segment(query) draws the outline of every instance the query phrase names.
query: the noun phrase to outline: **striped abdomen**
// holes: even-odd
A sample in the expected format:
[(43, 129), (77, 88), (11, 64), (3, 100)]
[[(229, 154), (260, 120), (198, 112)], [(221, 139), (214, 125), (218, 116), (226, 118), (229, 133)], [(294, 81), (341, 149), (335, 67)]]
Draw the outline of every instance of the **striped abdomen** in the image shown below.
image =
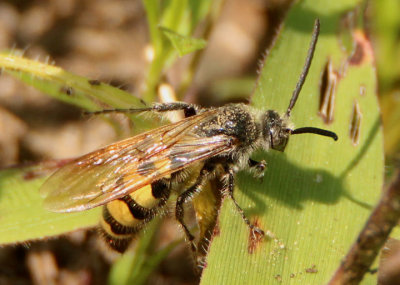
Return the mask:
[(107, 204), (103, 208), (103, 214), (100, 223), (103, 236), (106, 242), (110, 247), (119, 252), (124, 252), (130, 244), (135, 235), (142, 229), (144, 225), (150, 221), (157, 213), (160, 207), (165, 206), (170, 194), (170, 184), (168, 179), (161, 179), (133, 192), (125, 197), (115, 200)]

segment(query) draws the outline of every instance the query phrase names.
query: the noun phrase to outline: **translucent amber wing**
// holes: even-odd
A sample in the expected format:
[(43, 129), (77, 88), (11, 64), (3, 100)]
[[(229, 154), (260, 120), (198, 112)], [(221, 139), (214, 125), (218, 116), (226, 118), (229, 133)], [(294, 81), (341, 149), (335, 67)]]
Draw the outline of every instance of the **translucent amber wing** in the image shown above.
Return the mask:
[(230, 150), (232, 143), (232, 138), (222, 135), (210, 137), (199, 137), (194, 134), (193, 129), (215, 113), (214, 109), (185, 119), (173, 124), (167, 125), (113, 144), (83, 156), (69, 163), (57, 171), (41, 186), (40, 193), (45, 196), (44, 207), (52, 211), (61, 212), (83, 211), (101, 205), (126, 195), (167, 175), (177, 171), (197, 162)]

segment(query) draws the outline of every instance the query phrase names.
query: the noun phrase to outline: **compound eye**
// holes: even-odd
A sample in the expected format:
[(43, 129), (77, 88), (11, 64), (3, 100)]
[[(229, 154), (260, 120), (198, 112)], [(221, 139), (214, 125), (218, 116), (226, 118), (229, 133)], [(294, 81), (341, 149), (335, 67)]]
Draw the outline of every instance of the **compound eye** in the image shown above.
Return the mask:
[(286, 129), (280, 132), (276, 132), (270, 131), (270, 147), (275, 150), (283, 152), (285, 150), (288, 140), (290, 133), (286, 131)]

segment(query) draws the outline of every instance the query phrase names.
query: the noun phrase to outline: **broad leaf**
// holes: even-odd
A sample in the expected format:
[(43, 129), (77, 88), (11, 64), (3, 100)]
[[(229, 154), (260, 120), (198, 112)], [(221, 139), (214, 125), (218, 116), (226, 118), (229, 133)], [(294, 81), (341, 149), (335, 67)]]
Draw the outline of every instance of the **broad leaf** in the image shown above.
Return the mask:
[[(250, 233), (231, 201), (227, 198), (222, 205), (218, 235), (214, 236), (202, 279), (202, 284), (268, 284), (281, 283), (322, 284), (327, 282), (351, 245), (368, 217), (370, 210), (380, 196), (383, 180), (383, 149), (376, 90), (376, 77), (369, 43), (360, 31), (351, 31), (355, 45), (362, 52), (351, 55), (341, 47), (339, 18), (354, 2), (321, 3), (309, 0), (295, 5), (283, 24), (274, 47), (270, 51), (260, 75), (257, 88), (251, 103), (259, 109), (273, 109), (284, 113), (304, 63), (315, 18), (319, 17), (321, 21), (321, 32), (312, 66), (298, 101), (292, 112), (291, 121), (298, 127), (311, 126), (332, 130), (338, 134), (340, 140), (336, 142), (328, 138), (310, 134), (292, 136), (284, 154), (273, 151), (256, 154), (255, 159), (266, 159), (268, 166), (262, 182), (245, 173), (239, 174), (235, 196), (253, 223), (264, 229), (267, 234), (264, 240), (260, 241)], [(329, 124), (319, 114), (321, 84), (325, 71), (336, 79), (333, 103), (333, 116)], [(331, 61), (331, 69), (325, 70)], [(337, 72), (338, 78), (329, 72)]]

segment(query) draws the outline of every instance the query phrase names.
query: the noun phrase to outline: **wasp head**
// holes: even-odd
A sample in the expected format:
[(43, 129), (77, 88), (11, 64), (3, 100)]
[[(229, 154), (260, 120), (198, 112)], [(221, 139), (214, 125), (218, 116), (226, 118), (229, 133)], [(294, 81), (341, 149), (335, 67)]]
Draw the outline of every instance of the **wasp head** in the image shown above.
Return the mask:
[(267, 143), (267, 147), (276, 150), (283, 152), (285, 149), (290, 135), (309, 133), (330, 137), (337, 141), (338, 136), (333, 132), (313, 127), (306, 127), (295, 129), (293, 129), (288, 125), (291, 112), (297, 100), (309, 70), (314, 53), (319, 33), (320, 25), (319, 20), (316, 19), (312, 38), (304, 67), (291, 98), (288, 108), (284, 116), (280, 116), (276, 111), (270, 110), (265, 113), (262, 118), (262, 129), (264, 141)]
[(330, 131), (318, 128), (312, 127), (306, 127), (295, 129), (290, 128), (289, 124), (289, 120), (287, 115), (281, 116), (275, 111), (269, 109), (264, 115), (262, 119), (262, 129), (264, 140), (268, 145), (268, 149), (269, 148), (283, 152), (285, 149), (289, 139), (290, 134), (291, 135), (309, 133), (330, 137), (336, 141), (338, 137), (335, 133)]
[(270, 110), (264, 114), (262, 121), (262, 127), (264, 139), (268, 143), (269, 148), (283, 152), (285, 150), (289, 137), (291, 131), (288, 127), (288, 121), (286, 118), (282, 118), (276, 111)]

